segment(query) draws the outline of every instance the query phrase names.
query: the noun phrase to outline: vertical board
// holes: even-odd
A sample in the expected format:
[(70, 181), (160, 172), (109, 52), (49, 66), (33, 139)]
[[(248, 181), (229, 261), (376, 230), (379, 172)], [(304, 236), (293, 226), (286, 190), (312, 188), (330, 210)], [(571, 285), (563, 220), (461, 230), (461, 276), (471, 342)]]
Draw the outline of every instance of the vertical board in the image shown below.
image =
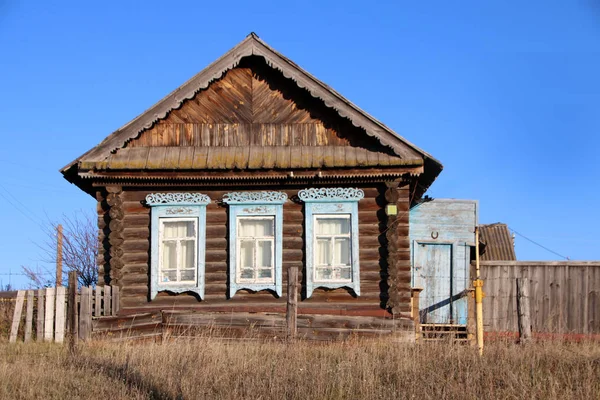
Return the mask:
[(27, 290), (27, 305), (26, 318), (25, 331), (24, 342), (28, 342), (31, 341), (32, 333), (33, 320), (34, 300), (34, 294), (33, 290)]
[(11, 343), (17, 342), (16, 341), (22, 313), (23, 302), (24, 302), (25, 291), (19, 290), (17, 294), (16, 302), (14, 311), (9, 341)]
[(118, 286), (114, 286), (113, 288), (112, 286), (112, 297), (111, 310), (111, 314), (112, 316), (116, 316), (118, 312), (120, 299), (120, 291)]
[(66, 319), (65, 318), (66, 288), (63, 286), (58, 286), (56, 289), (56, 302), (55, 325), (55, 343), (62, 343), (64, 340), (65, 329), (65, 325)]
[(54, 317), (55, 295), (55, 288), (48, 288), (44, 290), (46, 291), (45, 311), (44, 334), (44, 341), (49, 342), (53, 341), (54, 335)]
[(104, 302), (103, 315), (106, 316), (110, 316), (111, 314), (112, 299), (111, 296), (111, 286), (104, 286)]
[(414, 266), (415, 274), (415, 285), (424, 289), (420, 295), (420, 303), (421, 323), (445, 324), (450, 323), (452, 319), (451, 308), (451, 273), (452, 245), (446, 244), (418, 243), (415, 243), (415, 262)]
[(92, 301), (92, 297), (91, 288), (87, 287), (82, 287), (81, 290), (80, 305), (79, 328), (79, 339), (86, 340), (89, 336), (91, 332)]
[(36, 331), (36, 341), (41, 342), (43, 339), (44, 332), (45, 312), (45, 289), (38, 289), (37, 294), (37, 308)]
[(101, 312), (102, 306), (101, 308), (102, 295), (102, 291), (101, 286), (97, 285), (94, 292), (95, 293), (94, 306), (94, 316), (98, 317), (101, 316)]

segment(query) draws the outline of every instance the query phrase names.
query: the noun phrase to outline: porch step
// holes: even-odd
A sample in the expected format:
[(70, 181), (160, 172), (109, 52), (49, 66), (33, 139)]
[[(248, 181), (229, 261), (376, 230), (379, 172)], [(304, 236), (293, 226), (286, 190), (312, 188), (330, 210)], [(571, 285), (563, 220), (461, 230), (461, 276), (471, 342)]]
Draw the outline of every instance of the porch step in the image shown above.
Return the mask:
[(420, 331), (422, 336), (422, 340), (428, 342), (441, 341), (439, 342), (448, 341), (456, 343), (468, 343), (468, 333), (466, 325), (452, 324), (420, 324)]

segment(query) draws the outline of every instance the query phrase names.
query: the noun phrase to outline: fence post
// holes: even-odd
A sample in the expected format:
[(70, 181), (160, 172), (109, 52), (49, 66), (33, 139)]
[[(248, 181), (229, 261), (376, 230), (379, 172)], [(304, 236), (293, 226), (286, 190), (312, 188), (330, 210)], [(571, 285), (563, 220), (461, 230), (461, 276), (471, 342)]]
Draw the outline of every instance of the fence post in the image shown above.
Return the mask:
[(24, 342), (30, 342), (32, 335), (33, 318), (34, 300), (34, 294), (33, 290), (27, 290), (27, 301), (26, 318), (25, 331)]
[(43, 339), (44, 333), (45, 311), (45, 289), (38, 289), (37, 294), (37, 308), (36, 331), (36, 341), (41, 342)]
[(76, 298), (77, 294), (77, 271), (70, 271), (68, 278), (68, 293), (67, 316), (67, 322), (68, 326), (67, 335), (68, 346), (71, 353), (74, 353), (76, 349), (76, 345), (78, 337), (77, 314), (77, 302)]
[(286, 320), (287, 330), (287, 335), (289, 339), (294, 339), (297, 335), (297, 293), (298, 269), (296, 266), (288, 267), (288, 277), (287, 300)]
[(79, 337), (83, 340), (88, 339), (91, 329), (91, 317), (92, 313), (91, 304), (91, 287), (81, 287), (80, 305), (79, 328)]
[(411, 312), (414, 324), (415, 330), (415, 338), (416, 342), (421, 342), (422, 336), (420, 324), (421, 324), (420, 319), (420, 293), (424, 288), (411, 288), (412, 300), (412, 308)]
[(517, 284), (517, 310), (518, 324), (520, 343), (527, 343), (531, 338), (531, 325), (530, 314), (529, 291), (529, 278), (517, 278), (516, 282)]
[(48, 342), (52, 342), (54, 338), (54, 317), (55, 295), (55, 288), (48, 288), (44, 290), (46, 291), (45, 312), (44, 335), (44, 341)]
[(13, 319), (11, 329), (9, 340), (10, 343), (15, 343), (17, 338), (22, 312), (23, 305), (25, 293), (22, 289), (17, 292), (17, 297), (14, 311), (13, 315)]

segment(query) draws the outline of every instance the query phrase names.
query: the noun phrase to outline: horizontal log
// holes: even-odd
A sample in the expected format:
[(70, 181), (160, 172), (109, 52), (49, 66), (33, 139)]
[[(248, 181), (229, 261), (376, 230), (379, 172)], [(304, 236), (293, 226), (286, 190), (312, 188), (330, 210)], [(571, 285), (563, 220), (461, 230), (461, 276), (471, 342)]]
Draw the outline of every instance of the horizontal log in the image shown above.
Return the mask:
[(129, 215), (125, 215), (123, 219), (124, 226), (125, 228), (136, 227), (148, 227), (150, 223), (150, 214), (131, 214)]
[(123, 273), (126, 274), (132, 273), (134, 274), (138, 273), (142, 273), (147, 275), (149, 268), (148, 269), (148, 264), (144, 263), (125, 263), (122, 269)]
[(149, 277), (147, 273), (133, 273), (124, 271), (120, 280), (120, 284), (124, 286), (130, 286), (147, 285), (149, 281)]
[(123, 228), (122, 236), (125, 240), (134, 239), (132, 240), (139, 239), (148, 239), (150, 236), (150, 230), (148, 226), (138, 227), (130, 227), (126, 225), (124, 229)]
[(150, 211), (150, 207), (147, 206), (143, 204), (139, 201), (127, 201), (127, 200), (123, 202), (123, 209), (126, 215), (127, 214), (148, 214)]
[(114, 317), (106, 317), (94, 318), (92, 321), (92, 329), (95, 333), (111, 331), (113, 332), (124, 329), (134, 329), (141, 326), (154, 325), (159, 326), (162, 322), (162, 316), (160, 312), (154, 312), (150, 313), (146, 313)]
[(150, 248), (150, 243), (148, 239), (130, 239), (132, 240), (127, 240), (122, 244), (122, 248), (125, 254), (131, 252), (147, 252)]
[(193, 313), (165, 312), (163, 315), (163, 322), (168, 325), (179, 325), (202, 326), (208, 327), (213, 326), (224, 327), (229, 326), (254, 327), (258, 328), (263, 327), (278, 327), (283, 329), (285, 326), (285, 313), (263, 313), (259, 314), (246, 312), (224, 313)]
[(125, 264), (147, 264), (149, 259), (149, 257), (148, 252), (136, 252), (130, 251), (125, 253), (124, 253), (121, 259)]
[(396, 329), (396, 323), (394, 319), (388, 318), (382, 318), (363, 316), (348, 316), (326, 315), (312, 315), (300, 314), (297, 318), (297, 322), (298, 328), (311, 328), (315, 329), (324, 328), (335, 328), (358, 329)]

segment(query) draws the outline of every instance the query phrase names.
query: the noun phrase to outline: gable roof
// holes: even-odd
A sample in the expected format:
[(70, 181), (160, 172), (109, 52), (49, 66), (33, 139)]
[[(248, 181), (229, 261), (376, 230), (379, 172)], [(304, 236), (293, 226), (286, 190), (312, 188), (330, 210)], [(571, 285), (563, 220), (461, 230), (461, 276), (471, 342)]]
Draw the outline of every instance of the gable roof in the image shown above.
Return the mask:
[(480, 241), (484, 246), (483, 252), (480, 257), (482, 261), (508, 261), (517, 260), (513, 240), (507, 225), (502, 223), (493, 223), (495, 224), (479, 225), (480, 237)]
[(133, 139), (160, 120), (166, 118), (171, 111), (180, 107), (184, 101), (191, 99), (200, 91), (207, 88), (210, 84), (238, 65), (244, 57), (255, 56), (263, 57), (270, 67), (280, 71), (285, 77), (294, 81), (299, 87), (307, 90), (312, 96), (322, 100), (326, 106), (336, 111), (341, 117), (345, 117), (355, 126), (363, 129), (366, 134), (377, 139), (381, 144), (390, 148), (394, 154), (403, 159), (413, 158), (416, 151), (422, 158), (425, 172), (420, 183), (422, 193), (432, 183), (443, 168), (440, 162), (424, 151), (398, 135), (383, 124), (362, 110), (328, 86), (273, 49), (252, 33), (241, 42), (210, 65), (143, 113), (107, 137), (99, 144), (60, 170), (70, 180), (67, 174), (74, 167), (81, 163), (106, 162), (116, 150), (124, 147), (127, 142)]

